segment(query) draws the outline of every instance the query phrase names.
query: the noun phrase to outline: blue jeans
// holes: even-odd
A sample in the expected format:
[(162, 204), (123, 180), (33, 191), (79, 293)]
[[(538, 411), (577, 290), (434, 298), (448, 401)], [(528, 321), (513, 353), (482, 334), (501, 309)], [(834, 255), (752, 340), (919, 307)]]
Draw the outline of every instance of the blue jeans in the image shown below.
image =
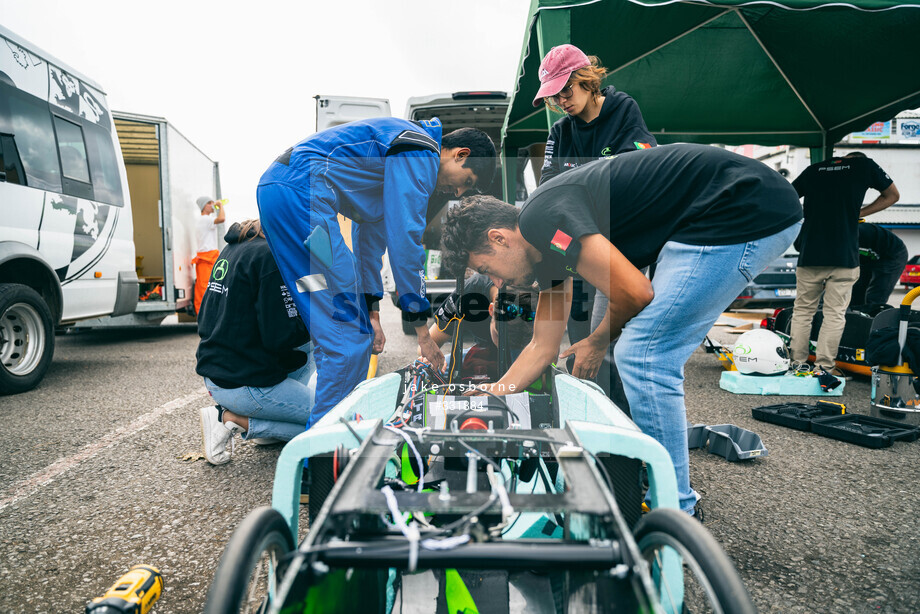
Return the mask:
[(789, 247), (798, 234), (801, 223), (797, 223), (769, 237), (746, 243), (720, 246), (702, 246), (668, 242), (661, 251), (652, 283), (654, 294), (652, 302), (626, 324), (615, 347), (616, 364), (629, 402), (632, 418), (642, 431), (659, 441), (669, 452), (676, 470), (680, 504), (684, 511), (691, 513), (700, 496), (690, 487), (686, 410), (684, 399), (684, 365), (724, 310), (752, 280)]
[(316, 382), (316, 367), (314, 359), (312, 342), (298, 348), (308, 354), (308, 360), (304, 366), (290, 373), (286, 379), (276, 385), (268, 387), (244, 387), (229, 389), (219, 387), (206, 376), (204, 379), (207, 389), (216, 402), (229, 411), (249, 418), (249, 430), (243, 435), (243, 439), (263, 438), (272, 438), (288, 441), (304, 431), (309, 420), (314, 401)]

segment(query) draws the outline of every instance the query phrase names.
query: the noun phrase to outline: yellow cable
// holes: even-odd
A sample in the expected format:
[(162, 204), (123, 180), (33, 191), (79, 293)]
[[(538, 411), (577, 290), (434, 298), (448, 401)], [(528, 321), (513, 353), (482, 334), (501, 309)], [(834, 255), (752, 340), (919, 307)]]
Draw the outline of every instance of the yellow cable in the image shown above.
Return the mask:
[(914, 288), (907, 293), (902, 300), (901, 305), (911, 305), (913, 301), (920, 293), (920, 286)]
[[(458, 319), (456, 316), (452, 317), (443, 330), (439, 328), (443, 333), (453, 320), (457, 320), (458, 324), (455, 328), (455, 334), (452, 343), (452, 353), (453, 355), (453, 350), (456, 345), (459, 338), (460, 326), (460, 322), (465, 318), (465, 314)], [(451, 362), (451, 367), (448, 376), (448, 384), (453, 384), (453, 376), (456, 366), (454, 363), (462, 361), (462, 348), (460, 348), (460, 355), (461, 360)]]
[(444, 328), (441, 328), (438, 324), (437, 318), (435, 319), (435, 323), (437, 327), (440, 332), (445, 332), (447, 328), (451, 325), (452, 322), (456, 320), (458, 322), (462, 321), (465, 317), (465, 315), (459, 318), (454, 316), (446, 323)]

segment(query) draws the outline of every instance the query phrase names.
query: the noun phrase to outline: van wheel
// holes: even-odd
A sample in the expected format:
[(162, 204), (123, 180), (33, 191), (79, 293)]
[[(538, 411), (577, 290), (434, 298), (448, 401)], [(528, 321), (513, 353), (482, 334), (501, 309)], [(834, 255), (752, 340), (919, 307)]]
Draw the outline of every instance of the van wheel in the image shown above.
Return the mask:
[(31, 390), (42, 380), (50, 365), (53, 354), (55, 337), (51, 311), (41, 296), (31, 287), (20, 284), (5, 283), (0, 285), (0, 394), (15, 394)]

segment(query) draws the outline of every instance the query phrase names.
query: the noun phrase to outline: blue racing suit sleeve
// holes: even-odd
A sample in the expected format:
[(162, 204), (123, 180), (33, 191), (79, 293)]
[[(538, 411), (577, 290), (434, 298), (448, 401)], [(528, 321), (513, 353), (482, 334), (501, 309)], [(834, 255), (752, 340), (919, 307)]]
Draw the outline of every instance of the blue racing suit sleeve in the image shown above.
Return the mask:
[(356, 224), (352, 243), (357, 249), (357, 258), (366, 300), (370, 311), (376, 307), (376, 301), (383, 297), (383, 289), (381, 277), (382, 257), (387, 245), (385, 220)]
[(386, 157), (384, 181), (384, 218), (386, 229), (386, 242), (389, 253), (389, 259), (399, 297), (399, 309), (409, 314), (427, 314), (431, 306), (426, 297), (426, 288), (424, 276), (425, 252), (421, 242), (426, 223), (426, 213), (428, 201), (436, 185), (440, 157), (434, 151), (418, 149), (406, 149)]

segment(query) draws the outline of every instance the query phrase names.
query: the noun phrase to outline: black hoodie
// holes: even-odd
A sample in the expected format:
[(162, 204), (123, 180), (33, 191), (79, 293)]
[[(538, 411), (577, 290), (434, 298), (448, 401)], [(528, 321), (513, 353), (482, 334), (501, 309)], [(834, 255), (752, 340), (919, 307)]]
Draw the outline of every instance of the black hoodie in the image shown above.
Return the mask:
[(265, 387), (276, 385), (285, 379), (288, 373), (306, 364), (307, 355), (294, 349), (309, 341), (309, 335), (279, 272), (265, 239), (258, 237), (248, 240), (241, 237), (239, 224), (233, 224), (225, 236), (227, 245), (221, 252), (214, 266), (198, 318), (198, 329), (201, 340), (198, 347), (196, 372), (223, 388), (237, 388), (242, 386)]
[(586, 122), (576, 117), (566, 116), (553, 123), (546, 145), (545, 157), (540, 180), (541, 185), (560, 173), (599, 158), (610, 157), (617, 154), (655, 146), (657, 142), (649, 132), (637, 103), (633, 98), (609, 85), (601, 91), (605, 98), (599, 116), (590, 122)]

